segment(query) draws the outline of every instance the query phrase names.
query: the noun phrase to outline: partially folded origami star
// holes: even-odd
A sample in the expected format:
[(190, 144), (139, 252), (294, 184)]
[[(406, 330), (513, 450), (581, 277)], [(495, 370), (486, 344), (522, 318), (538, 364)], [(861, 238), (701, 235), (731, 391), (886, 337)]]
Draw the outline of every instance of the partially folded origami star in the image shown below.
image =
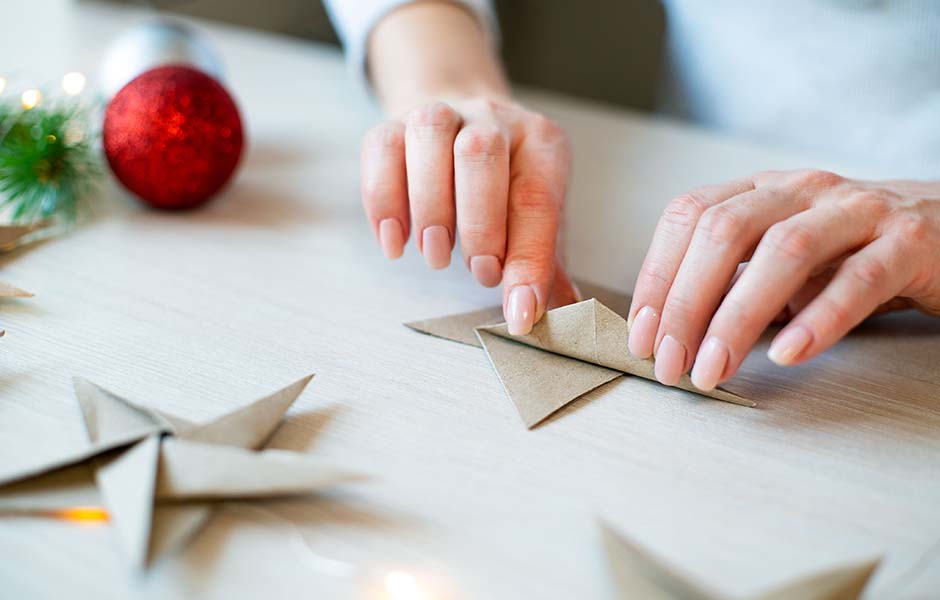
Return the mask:
[(105, 507), (120, 544), (132, 566), (142, 567), (169, 550), (180, 547), (202, 527), (213, 513), (215, 500), (303, 495), (358, 476), (331, 466), (305, 454), (277, 450), (255, 451), (264, 446), (290, 407), (312, 379), (313, 374), (277, 392), (205, 424), (197, 424), (130, 402), (83, 379), (75, 379), (75, 389), (91, 444), (72, 455), (22, 468), (0, 477), (0, 513), (64, 513), (79, 507)]
[[(601, 527), (609, 566), (613, 575), (618, 598), (633, 600), (639, 598), (646, 600), (728, 600), (729, 596), (709, 589), (673, 568), (602, 523)], [(754, 596), (752, 600), (858, 600), (863, 592), (879, 561), (872, 560), (815, 573)]]
[[(625, 374), (631, 374), (655, 381), (653, 360), (634, 358), (627, 348), (629, 330), (626, 320), (596, 299), (588, 300), (548, 311), (526, 336), (509, 335), (507, 324), (503, 323), (499, 307), (468, 313), (409, 323), (405, 325), (426, 334), (483, 348), (493, 365), (509, 397), (516, 407), (525, 425), (531, 428), (562, 407), (586, 393)], [(676, 387), (718, 400), (751, 407), (757, 405), (752, 401), (719, 387), (707, 392), (695, 387), (687, 375), (683, 375)]]

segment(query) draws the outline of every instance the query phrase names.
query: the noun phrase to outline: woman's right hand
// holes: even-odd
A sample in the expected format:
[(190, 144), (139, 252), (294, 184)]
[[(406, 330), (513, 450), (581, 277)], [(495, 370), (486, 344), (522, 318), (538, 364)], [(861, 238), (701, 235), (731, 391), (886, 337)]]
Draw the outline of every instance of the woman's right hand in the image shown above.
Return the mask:
[(479, 283), (491, 288), (503, 283), (503, 308), (511, 334), (526, 334), (548, 307), (576, 302), (579, 296), (557, 259), (556, 242), (561, 221), (570, 166), (570, 150), (566, 135), (552, 120), (501, 97), (469, 97), (448, 101), (429, 101), (371, 129), (363, 140), (361, 156), (362, 199), (367, 217), (387, 258), (399, 258), (412, 231), (416, 247), (432, 270), (448, 267), (458, 232), (464, 263)]

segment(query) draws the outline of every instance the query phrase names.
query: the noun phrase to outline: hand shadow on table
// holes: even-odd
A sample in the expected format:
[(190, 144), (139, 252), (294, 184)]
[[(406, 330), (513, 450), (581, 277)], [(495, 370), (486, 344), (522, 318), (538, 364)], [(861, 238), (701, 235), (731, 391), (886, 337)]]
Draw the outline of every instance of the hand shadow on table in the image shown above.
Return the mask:
[(790, 428), (816, 427), (878, 420), (883, 429), (894, 429), (914, 434), (933, 424), (940, 424), (940, 334), (940, 320), (911, 310), (874, 317), (864, 322), (836, 345), (814, 359), (796, 367), (778, 367), (766, 357), (767, 347), (780, 328), (769, 329), (751, 352), (737, 375), (725, 384), (728, 389), (756, 400), (767, 424)]

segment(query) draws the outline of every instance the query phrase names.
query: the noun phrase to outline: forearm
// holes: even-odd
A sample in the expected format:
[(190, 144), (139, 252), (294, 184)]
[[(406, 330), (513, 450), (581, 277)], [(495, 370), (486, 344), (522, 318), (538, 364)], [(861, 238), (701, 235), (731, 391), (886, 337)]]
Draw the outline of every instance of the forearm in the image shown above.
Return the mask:
[(380, 22), (371, 35), (368, 50), (368, 65), (371, 81), (388, 114), (398, 115), (416, 105), (437, 99), (476, 96), (508, 97), (508, 88), (499, 62), (480, 24), (474, 16), (459, 6), (445, 1), (427, 1), (406, 5), (392, 12)]

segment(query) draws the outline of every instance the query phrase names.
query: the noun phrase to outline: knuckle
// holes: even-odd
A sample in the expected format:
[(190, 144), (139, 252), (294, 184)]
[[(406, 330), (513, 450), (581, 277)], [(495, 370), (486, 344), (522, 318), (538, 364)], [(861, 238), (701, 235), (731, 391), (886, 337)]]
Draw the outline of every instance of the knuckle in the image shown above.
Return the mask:
[(408, 128), (419, 135), (438, 136), (451, 131), (455, 128), (459, 120), (459, 116), (455, 110), (443, 102), (434, 102), (414, 109), (406, 116), (406, 123)]
[(857, 190), (848, 194), (842, 202), (841, 206), (849, 215), (866, 214), (872, 214), (880, 218), (885, 216), (891, 211), (891, 204), (888, 198), (884, 195), (872, 190)]
[(361, 182), (361, 194), (363, 202), (369, 204), (387, 204), (389, 199), (396, 193), (396, 187), (383, 178), (371, 178)]
[(797, 173), (797, 184), (803, 187), (814, 188), (818, 189), (835, 187), (846, 180), (837, 174), (829, 171), (816, 169), (807, 169)]
[(552, 120), (545, 116), (534, 112), (529, 119), (530, 124), (529, 126), (530, 134), (543, 143), (554, 145), (567, 146), (567, 136), (563, 129), (556, 123)]
[(363, 139), (363, 147), (368, 150), (382, 152), (398, 151), (404, 149), (404, 142), (402, 129), (399, 124), (391, 123), (383, 123), (368, 130)]
[(684, 228), (692, 228), (698, 221), (708, 206), (704, 199), (696, 192), (689, 192), (681, 195), (673, 199), (666, 207), (661, 217), (661, 221), (669, 225)]
[(549, 181), (539, 176), (516, 177), (513, 182), (512, 189), (513, 196), (511, 204), (511, 209), (529, 212), (550, 209), (554, 209), (559, 205), (560, 201), (556, 196)]
[(487, 114), (495, 114), (500, 108), (500, 104), (491, 98), (487, 97), (478, 97), (471, 100), (469, 104), (472, 109), (476, 112)]
[(850, 311), (844, 304), (826, 295), (819, 295), (813, 303), (815, 326), (810, 329), (823, 332), (831, 332), (846, 327), (850, 322)]
[(475, 126), (465, 128), (457, 135), (454, 145), (454, 156), (467, 160), (488, 162), (505, 157), (508, 152), (508, 144), (505, 134), (496, 126)]
[(551, 250), (547, 251), (544, 246), (532, 243), (516, 244), (508, 249), (505, 263), (507, 274), (507, 279), (530, 277), (537, 280), (544, 278), (550, 271), (553, 265)]
[(731, 341), (743, 332), (756, 331), (763, 329), (756, 320), (758, 316), (753, 303), (747, 304), (733, 294), (729, 294), (722, 301), (713, 323), (717, 325), (726, 327), (729, 334), (726, 340)]
[(767, 245), (769, 250), (777, 255), (781, 255), (800, 262), (804, 262), (812, 258), (818, 247), (818, 238), (806, 225), (784, 221), (771, 226), (764, 236), (763, 243)]
[(698, 322), (703, 313), (703, 309), (697, 299), (680, 294), (669, 293), (663, 311), (663, 322), (690, 324)]
[(883, 261), (874, 257), (852, 257), (845, 262), (846, 270), (849, 275), (866, 288), (879, 288), (888, 276), (888, 270)]
[(901, 239), (906, 241), (920, 244), (929, 241), (937, 235), (937, 232), (928, 219), (919, 214), (905, 216), (899, 219), (897, 225), (897, 230)]
[(651, 282), (658, 287), (663, 287), (667, 288), (672, 283), (673, 277), (673, 271), (657, 261), (650, 260), (643, 264), (640, 271), (639, 279)]
[(702, 215), (698, 227), (710, 243), (725, 244), (733, 242), (740, 238), (747, 226), (746, 219), (735, 209), (723, 205), (719, 205), (707, 209)]

